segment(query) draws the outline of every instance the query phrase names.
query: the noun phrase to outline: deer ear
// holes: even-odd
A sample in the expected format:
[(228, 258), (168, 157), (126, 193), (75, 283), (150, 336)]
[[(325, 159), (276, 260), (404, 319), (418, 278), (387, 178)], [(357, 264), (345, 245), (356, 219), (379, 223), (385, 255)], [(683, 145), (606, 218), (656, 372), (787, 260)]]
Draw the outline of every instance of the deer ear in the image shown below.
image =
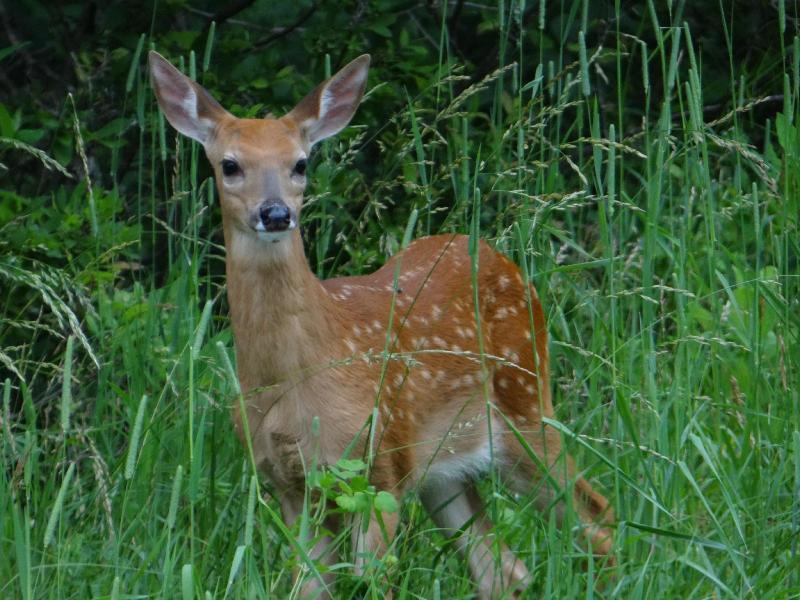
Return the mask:
[(184, 75), (162, 56), (153, 50), (149, 52), (149, 65), (152, 82), (158, 102), (168, 121), (179, 132), (205, 145), (218, 122), (229, 114), (204, 88)]
[(294, 120), (304, 132), (310, 145), (338, 133), (350, 122), (360, 102), (365, 90), (370, 59), (369, 55), (365, 54), (355, 59), (330, 78), (318, 86), (301, 101), (287, 116)]

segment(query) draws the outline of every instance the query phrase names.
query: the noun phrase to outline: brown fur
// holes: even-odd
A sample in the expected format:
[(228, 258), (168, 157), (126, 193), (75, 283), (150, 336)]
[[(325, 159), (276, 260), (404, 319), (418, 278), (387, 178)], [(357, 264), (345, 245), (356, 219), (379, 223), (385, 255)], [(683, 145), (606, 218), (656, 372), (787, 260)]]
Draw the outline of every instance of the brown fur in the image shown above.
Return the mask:
[[(336, 463), (356, 438), (355, 454), (366, 453), (364, 427), (378, 406), (371, 483), (398, 496), (416, 487), (433, 518), (450, 535), (472, 522), (456, 544), (466, 552), (468, 539), (479, 544), (468, 559), (481, 596), (487, 598), (523, 588), (529, 580), (524, 566), (501, 544), (499, 566), (491, 557), (490, 524), (474, 486), (493, 460), (508, 486), (521, 494), (544, 482), (541, 504), (546, 506), (555, 493), (546, 481), (569, 490), (593, 552), (604, 555), (611, 551), (613, 514), (606, 499), (575, 473), (571, 458), (563, 456), (559, 432), (543, 425), (542, 417), (553, 418), (545, 315), (535, 289), (524, 282), (516, 265), (483, 242), (478, 251), (477, 306), (474, 301), (471, 258), (465, 236), (441, 235), (417, 240), (372, 275), (318, 281), (309, 269), (298, 229), (278, 243), (266, 243), (252, 232), (264, 194), (276, 194), (299, 215), (305, 181), (291, 175), (292, 164), (309, 153), (315, 131), (329, 133), (349, 120), (363, 92), (367, 62), (362, 58), (350, 64), (281, 119), (238, 120), (197, 93), (199, 122), (191, 121), (192, 107), (159, 95), (169, 119), (203, 142), (216, 173), (222, 205), (229, 301), (247, 422), (256, 461), (280, 492), (285, 518), (290, 522), (301, 512), (307, 466), (315, 459), (322, 465)], [(373, 521), (364, 528), (354, 527), (355, 552), (380, 555), (389, 544)], [(226, 180), (220, 172), (221, 160), (235, 156), (245, 176)], [(166, 77), (165, 89), (185, 90), (185, 84), (160, 63), (154, 77)], [(336, 560), (325, 538), (312, 553), (332, 563)], [(512, 430), (520, 431), (538, 459), (531, 459)], [(323, 122), (325, 102), (334, 104), (335, 120)], [(243, 417), (235, 406), (234, 417), (240, 437), (244, 435)], [(396, 515), (385, 515), (390, 538), (397, 524)], [(320, 419), (319, 437), (311, 436), (313, 418)], [(306, 592), (318, 591), (316, 582), (309, 583)]]

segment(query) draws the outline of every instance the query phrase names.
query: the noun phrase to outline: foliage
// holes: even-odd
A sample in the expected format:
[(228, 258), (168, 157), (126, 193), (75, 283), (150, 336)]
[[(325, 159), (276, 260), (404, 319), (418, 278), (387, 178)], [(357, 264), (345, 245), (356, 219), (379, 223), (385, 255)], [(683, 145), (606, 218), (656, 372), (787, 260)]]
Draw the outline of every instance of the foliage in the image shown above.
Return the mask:
[[(227, 324), (218, 207), (201, 149), (173, 135), (158, 113), (145, 69), (145, 52), (153, 46), (193, 74), (238, 116), (285, 112), (327, 74), (366, 50), (374, 55), (368, 94), (352, 126), (316, 151), (311, 168), (313, 188), (303, 216), (309, 261), (322, 277), (369, 272), (397, 249), (412, 208), (419, 212), (416, 234), (466, 230), (477, 220), (482, 236), (528, 269), (548, 310), (557, 410), (566, 443), (613, 502), (618, 519), (617, 566), (597, 565), (575, 543), (579, 536), (530, 508), (532, 501), (489, 489), (499, 534), (515, 547), (535, 576), (531, 596), (695, 597), (793, 596), (800, 588), (796, 538), (800, 512), (800, 320), (798, 280), (800, 197), (800, 41), (794, 4), (734, 0), (723, 3), (500, 2), (496, 5), (385, 0), (371, 2), (219, 3), (172, 1), (139, 6), (78, 2), (5, 4), (0, 10), (5, 40), (0, 43), (0, 376), (2, 384), (0, 510), (0, 596), (118, 596), (122, 595), (286, 597), (293, 593), (291, 569), (315, 578), (319, 565), (303, 560), (300, 542), (326, 533), (311, 503), (304, 525), (288, 528), (235, 438), (227, 416), (239, 397)], [(407, 524), (390, 550), (396, 597), (460, 597), (474, 593), (463, 563), (449, 552), (413, 497), (399, 507)], [(321, 469), (314, 492), (334, 497), (344, 512), (395, 511), (389, 495), (371, 487), (358, 461)], [(356, 581), (345, 562), (337, 597), (379, 597), (383, 580), (379, 569)]]

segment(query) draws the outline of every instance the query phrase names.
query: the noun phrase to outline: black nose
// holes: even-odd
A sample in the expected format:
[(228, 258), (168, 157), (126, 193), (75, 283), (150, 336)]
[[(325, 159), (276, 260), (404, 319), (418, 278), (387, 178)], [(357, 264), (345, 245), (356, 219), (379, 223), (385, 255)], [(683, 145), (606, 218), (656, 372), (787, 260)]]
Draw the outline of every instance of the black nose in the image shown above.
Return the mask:
[(260, 217), (265, 230), (269, 232), (278, 232), (285, 231), (289, 228), (291, 221), (291, 216), (289, 208), (284, 203), (272, 203), (262, 205), (260, 209)]

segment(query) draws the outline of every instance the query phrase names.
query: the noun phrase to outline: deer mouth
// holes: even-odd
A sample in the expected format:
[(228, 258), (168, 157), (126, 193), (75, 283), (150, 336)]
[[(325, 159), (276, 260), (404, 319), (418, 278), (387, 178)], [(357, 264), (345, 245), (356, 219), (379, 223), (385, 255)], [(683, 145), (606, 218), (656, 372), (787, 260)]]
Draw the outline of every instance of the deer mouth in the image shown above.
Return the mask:
[(267, 230), (261, 222), (258, 222), (253, 229), (258, 239), (270, 243), (277, 243), (289, 238), (291, 234), (297, 227), (296, 219), (292, 218), (287, 227), (279, 230)]

